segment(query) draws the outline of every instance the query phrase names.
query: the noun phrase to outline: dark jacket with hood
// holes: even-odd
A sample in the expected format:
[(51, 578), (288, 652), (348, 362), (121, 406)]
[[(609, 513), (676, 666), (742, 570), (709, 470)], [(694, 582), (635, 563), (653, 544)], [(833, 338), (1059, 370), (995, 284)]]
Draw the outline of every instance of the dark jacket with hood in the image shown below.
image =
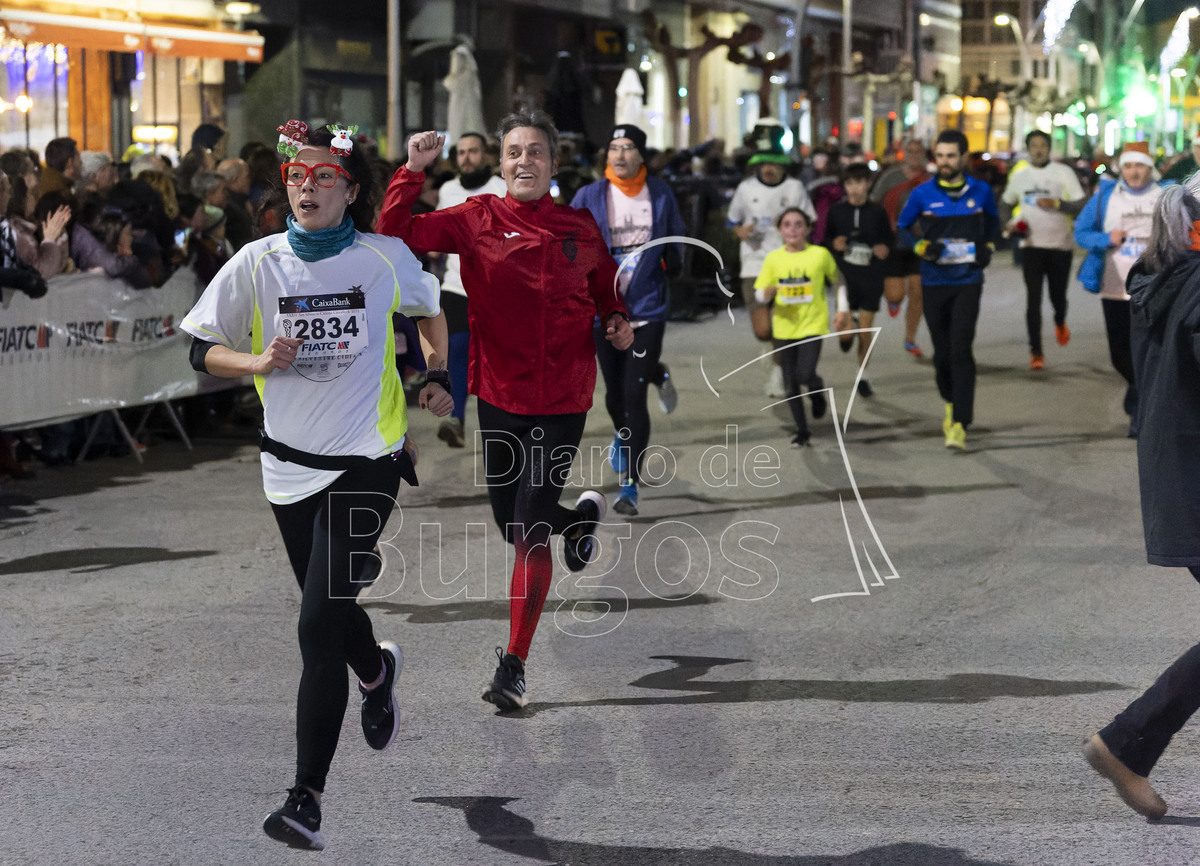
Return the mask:
[(1148, 563), (1166, 566), (1200, 566), (1200, 252), (1189, 252), (1183, 260), (1164, 273), (1147, 273), (1139, 261), (1130, 273), (1127, 288), (1131, 298), (1131, 333), (1136, 385), (1139, 393), (1136, 423), (1139, 430), (1137, 446), (1142, 512)]

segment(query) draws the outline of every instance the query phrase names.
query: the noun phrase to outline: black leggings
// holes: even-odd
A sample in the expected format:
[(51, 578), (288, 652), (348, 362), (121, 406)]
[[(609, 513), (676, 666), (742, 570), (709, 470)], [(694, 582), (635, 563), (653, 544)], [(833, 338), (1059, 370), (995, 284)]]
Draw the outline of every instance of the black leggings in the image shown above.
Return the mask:
[(936, 382), (940, 395), (945, 402), (953, 404), (953, 420), (968, 428), (972, 421), (975, 392), (976, 368), (973, 353), (973, 344), (980, 307), (982, 284), (970, 285), (923, 285), (924, 314), (934, 349), (934, 362)]
[(1137, 404), (1137, 396), (1132, 355), (1130, 302), (1122, 299), (1101, 297), (1110, 354), (1110, 360), (1114, 368), (1126, 381), (1128, 385), (1124, 400), (1124, 411), (1132, 417), (1135, 413)]
[[(808, 392), (822, 391), (825, 387), (823, 380), (816, 372), (823, 340), (819, 338), (789, 341), (775, 339), (774, 343), (777, 350), (776, 355), (779, 365), (782, 369), (787, 404), (792, 414), (799, 434), (807, 433), (808, 429), (803, 402), (799, 397), (802, 387)], [(823, 399), (827, 395), (820, 395)]]
[(1027, 294), (1026, 322), (1031, 354), (1043, 355), (1041, 328), (1042, 322), (1041, 313), (1043, 281), (1047, 283), (1050, 301), (1054, 314), (1054, 324), (1059, 325), (1065, 323), (1067, 308), (1067, 291), (1073, 254), (1071, 250), (1025, 247), (1022, 254), (1022, 265)]
[(370, 468), (346, 471), (327, 489), (290, 505), (271, 505), (290, 561), (302, 593), (298, 632), (303, 665), (297, 700), (297, 761), (296, 784), (322, 791), (337, 744), (348, 701), (347, 663), (361, 681), (371, 683), (382, 672), (382, 661), (368, 614), (355, 602), (360, 585), (352, 580), (363, 568), (365, 557), (372, 550), (395, 503), (401, 476), (391, 461), (379, 461)]
[(602, 328), (594, 328), (597, 359), (605, 384), (605, 405), (616, 432), (628, 429), (627, 437), (623, 438), (623, 447), (628, 448), (629, 475), (635, 482), (639, 480), (642, 458), (649, 443), (651, 423), (647, 405), (647, 395), (649, 384), (660, 385), (664, 379), (664, 371), (659, 362), (666, 322), (650, 322), (634, 329), (634, 342), (628, 351), (617, 350), (606, 338)]
[(550, 529), (546, 536), (559, 534), (579, 520), (578, 512), (558, 504), (581, 440), (587, 413), (535, 415), (521, 415), (508, 412), (478, 398), (479, 433), (482, 439), (484, 464), (490, 502), (495, 522), (511, 545), (521, 533), (514, 526), (520, 524), (526, 532), (538, 532), (534, 524), (543, 523)]

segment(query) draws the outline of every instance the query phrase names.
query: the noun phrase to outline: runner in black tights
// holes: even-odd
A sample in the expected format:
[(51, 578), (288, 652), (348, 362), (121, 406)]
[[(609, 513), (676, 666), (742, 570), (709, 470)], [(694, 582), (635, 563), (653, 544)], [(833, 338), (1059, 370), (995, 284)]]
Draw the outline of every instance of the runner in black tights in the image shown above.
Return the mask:
[(381, 751), (395, 739), (400, 719), (393, 688), (403, 663), (399, 647), (388, 640), (377, 644), (369, 616), (356, 602), (360, 576), (393, 507), (401, 479), (416, 484), (403, 390), (393, 359), (392, 311), (425, 318), (418, 325), (432, 349), (427, 356), (430, 382), (420, 394), (420, 404), (443, 417), (453, 406), (444, 365), (447, 333), (438, 308), (438, 285), (399, 240), (365, 233), (372, 216), (370, 167), (343, 128), (309, 132), (304, 123), (287, 123), (280, 146), (290, 160), (281, 167), (289, 202), (288, 231), (247, 244), (220, 270), (182, 325), (194, 338), (190, 355), (195, 368), (222, 377), (253, 375), (264, 407), (263, 480), (301, 595), (298, 633), (303, 664), (296, 709), (297, 762), (295, 780), (284, 805), (267, 816), (262, 827), (269, 836), (296, 848), (323, 849), (320, 803), (348, 700), (347, 665), (360, 680), (362, 729), (369, 745)]

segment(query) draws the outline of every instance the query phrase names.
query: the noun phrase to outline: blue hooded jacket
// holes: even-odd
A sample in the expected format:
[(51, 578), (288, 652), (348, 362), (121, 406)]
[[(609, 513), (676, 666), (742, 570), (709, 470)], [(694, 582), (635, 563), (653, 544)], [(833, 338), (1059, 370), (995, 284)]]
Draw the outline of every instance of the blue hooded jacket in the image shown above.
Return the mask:
[[(661, 263), (666, 246), (657, 246), (645, 252), (634, 269), (624, 301), (631, 321), (666, 321), (670, 307), (666, 276)], [(669, 185), (658, 177), (648, 176), (646, 181), (652, 204), (652, 239), (686, 235), (686, 229)], [(579, 189), (571, 203), (572, 207), (590, 210), (610, 250), (612, 245), (607, 208), (607, 198), (610, 182), (605, 178)]]
[[(1078, 272), (1078, 278), (1088, 292), (1099, 293), (1102, 285), (1105, 263), (1105, 253), (1113, 246), (1109, 233), (1103, 230), (1108, 202), (1120, 179), (1114, 178), (1102, 178), (1096, 193), (1090, 198), (1075, 221), (1074, 236), (1076, 243), (1088, 252)], [(1159, 182), (1159, 186), (1172, 186), (1175, 181), (1166, 180)]]
[(1112, 178), (1104, 178), (1100, 182), (1097, 192), (1089, 199), (1075, 222), (1074, 231), (1075, 242), (1088, 252), (1078, 272), (1078, 278), (1088, 292), (1096, 293), (1100, 291), (1104, 269), (1104, 254), (1112, 245), (1109, 233), (1102, 231), (1108, 201), (1118, 181)]

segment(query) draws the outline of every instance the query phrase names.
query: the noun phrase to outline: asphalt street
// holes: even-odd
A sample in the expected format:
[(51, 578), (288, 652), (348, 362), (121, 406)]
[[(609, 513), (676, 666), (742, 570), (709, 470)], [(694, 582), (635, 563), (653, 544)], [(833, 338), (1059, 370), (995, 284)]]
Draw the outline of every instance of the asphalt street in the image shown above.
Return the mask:
[[(877, 396), (853, 401), (843, 432), (829, 416), (815, 423), (811, 448), (791, 450), (788, 413), (763, 395), (766, 368), (742, 310), (669, 325), (665, 352), (681, 397), (669, 417), (652, 405), (655, 486), (643, 488), (640, 516), (606, 518), (599, 561), (574, 577), (561, 565), (527, 664), (530, 707), (507, 717), (479, 699), (507, 635), (508, 552), (492, 522), (473, 447), (452, 451), (435, 438), (436, 418), (413, 409), (421, 486), (403, 489), (385, 535), (386, 568), (364, 603), (380, 635), (404, 647), (401, 737), (382, 754), (363, 743), (354, 693), (324, 799), (324, 853), (291, 852), (260, 832), (261, 817), (281, 804), (293, 776), (297, 590), (264, 497), (250, 431), (224, 430), (188, 450), (170, 438), (151, 445), (141, 466), (132, 458), (95, 460), (0, 486), (0, 864), (275, 864), (287, 862), (601, 866), (1004, 866), (1200, 863), (1200, 724), (1184, 727), (1151, 778), (1171, 806), (1167, 819), (1151, 824), (1130, 811), (1080, 757), (1080, 746), (1196, 639), (1200, 591), (1186, 571), (1145, 564), (1134, 451), (1121, 405), (1123, 383), (1109, 365), (1099, 301), (1072, 285), (1069, 347), (1055, 345), (1046, 304), (1047, 369), (1029, 372), (1020, 274), (1004, 252), (989, 270), (976, 346), (979, 396), (966, 454), (945, 450), (931, 363), (903, 353), (901, 320), (884, 315), (867, 375)], [(569, 495), (594, 482), (614, 498), (615, 478), (602, 459), (612, 432), (598, 391)], [(858, 364), (829, 343), (820, 362), (839, 420), (846, 412)]]

